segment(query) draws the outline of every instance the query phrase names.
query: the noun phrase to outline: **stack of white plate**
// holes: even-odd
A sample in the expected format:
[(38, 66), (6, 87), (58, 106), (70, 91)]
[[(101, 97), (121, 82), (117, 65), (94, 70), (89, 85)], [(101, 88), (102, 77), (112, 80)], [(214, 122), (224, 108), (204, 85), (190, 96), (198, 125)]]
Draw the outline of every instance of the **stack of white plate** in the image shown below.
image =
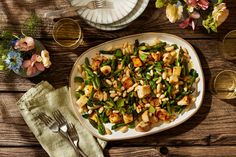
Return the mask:
[[(99, 29), (109, 31), (118, 30), (124, 28), (141, 15), (147, 6), (149, 1), (150, 0), (105, 0), (107, 4), (110, 4), (105, 8), (101, 8), (92, 10), (88, 9), (84, 9), (78, 10), (78, 14), (84, 19), (86, 20), (88, 24)], [(79, 5), (86, 5), (90, 0), (70, 0), (72, 6)]]

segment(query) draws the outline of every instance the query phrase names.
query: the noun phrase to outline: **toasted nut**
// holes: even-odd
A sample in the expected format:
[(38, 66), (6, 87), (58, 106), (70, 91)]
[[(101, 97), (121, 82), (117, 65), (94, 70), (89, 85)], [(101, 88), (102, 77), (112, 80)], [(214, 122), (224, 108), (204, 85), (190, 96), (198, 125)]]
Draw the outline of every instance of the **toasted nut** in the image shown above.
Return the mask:
[(166, 47), (165, 50), (168, 51), (173, 51), (174, 50), (174, 46), (168, 46), (170, 47)]
[(167, 78), (167, 73), (164, 71), (162, 74), (162, 78), (165, 79)]
[(128, 126), (123, 126), (119, 128), (119, 131), (123, 133), (127, 132), (128, 130)]
[(160, 99), (163, 99), (165, 96), (163, 93), (160, 97)]
[(161, 92), (162, 84), (160, 82), (157, 86), (157, 93), (160, 93)]
[(103, 95), (103, 101), (106, 101), (108, 98), (108, 96), (106, 92), (104, 90)]
[(127, 93), (127, 91), (124, 91), (122, 96), (125, 97), (126, 97)]
[(88, 114), (92, 114), (93, 110), (90, 110), (89, 109)]
[(120, 98), (117, 96), (112, 100), (116, 101)]
[(77, 67), (80, 74), (82, 74), (83, 70), (82, 66), (79, 64)]
[(105, 129), (107, 135), (111, 135), (112, 133), (110, 129), (106, 128)]
[(153, 70), (150, 71), (150, 76), (153, 76)]
[(138, 68), (135, 68), (134, 72), (135, 70), (135, 72), (139, 71), (140, 67), (136, 67)]
[(159, 98), (161, 95), (161, 93), (155, 95), (157, 96), (155, 97)]
[(150, 106), (150, 104), (148, 103), (144, 105), (146, 106), (144, 107), (149, 108)]
[(115, 93), (114, 89), (113, 91), (109, 91), (109, 93), (114, 94)]
[(126, 89), (122, 86), (121, 89), (123, 91)]
[(103, 106), (99, 108), (98, 112), (101, 113), (104, 111), (104, 107)]
[(114, 110), (111, 112), (115, 113), (119, 113), (119, 111), (118, 110)]
[(113, 93), (109, 95), (111, 96), (109, 97), (113, 98), (117, 96), (117, 94), (115, 93)]
[(112, 82), (108, 79), (105, 80), (107, 84), (111, 86), (112, 84)]

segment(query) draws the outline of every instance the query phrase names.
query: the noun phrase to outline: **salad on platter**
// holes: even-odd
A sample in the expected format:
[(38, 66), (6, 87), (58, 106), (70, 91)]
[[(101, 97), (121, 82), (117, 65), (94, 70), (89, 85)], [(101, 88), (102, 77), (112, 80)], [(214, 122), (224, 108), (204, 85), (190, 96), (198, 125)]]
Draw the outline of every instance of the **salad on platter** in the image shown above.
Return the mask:
[[(191, 108), (197, 97), (193, 94), (196, 89), (196, 84), (199, 80), (198, 73), (193, 67), (188, 51), (183, 47), (165, 42), (157, 39), (151, 44), (145, 43), (141, 43), (137, 39), (133, 44), (125, 42), (122, 47), (116, 48), (109, 50), (102, 50), (91, 59), (85, 58), (84, 64), (78, 65), (79, 74), (74, 77), (74, 81), (78, 85), (74, 92), (76, 96), (76, 104), (78, 105), (80, 114), (89, 121), (92, 126), (96, 128), (101, 135), (111, 134), (113, 130), (118, 130), (125, 133), (129, 128), (133, 128), (138, 132), (147, 132), (158, 124), (165, 122), (170, 123), (176, 119), (181, 114)], [(111, 129), (106, 127), (105, 123), (112, 123)]]

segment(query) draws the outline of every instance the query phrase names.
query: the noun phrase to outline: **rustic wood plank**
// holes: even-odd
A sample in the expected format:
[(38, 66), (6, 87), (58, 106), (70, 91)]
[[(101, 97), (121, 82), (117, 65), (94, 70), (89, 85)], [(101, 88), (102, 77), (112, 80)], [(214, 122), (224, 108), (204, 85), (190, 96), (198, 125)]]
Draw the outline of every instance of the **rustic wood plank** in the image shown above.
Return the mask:
[[(207, 92), (202, 106), (198, 112), (191, 118), (186, 122), (177, 127), (171, 129), (167, 131), (142, 138), (130, 140), (111, 142), (111, 146), (144, 146), (148, 145), (157, 146), (165, 145), (176, 146), (199, 145), (236, 145), (236, 130), (235, 132), (236, 124), (236, 115), (234, 114), (236, 110), (233, 104), (236, 104), (236, 100), (228, 103), (215, 98), (211, 97), (210, 93)], [(22, 93), (2, 93), (0, 96), (0, 134), (3, 136), (0, 136), (0, 146), (25, 146), (38, 145), (37, 141), (22, 118), (16, 105), (16, 101), (24, 94)]]
[(120, 157), (127, 156), (144, 157), (142, 156), (149, 157), (161, 157), (168, 156), (181, 157), (185, 156), (192, 157), (201, 157), (205, 156), (210, 157), (232, 157), (236, 156), (236, 147), (234, 146), (211, 147), (163, 147), (150, 147), (146, 146), (148, 147), (113, 147), (107, 151), (106, 149), (105, 151), (106, 156), (113, 156)]
[[(78, 17), (74, 17), (77, 19), (80, 19), (81, 26), (83, 30), (85, 38), (98, 39), (102, 39), (106, 38), (111, 39), (137, 33), (154, 31), (155, 32), (166, 32), (176, 34), (182, 37), (187, 38), (216, 38), (221, 37), (229, 31), (235, 29), (236, 22), (235, 15), (236, 17), (236, 12), (234, 11), (235, 5), (232, 0), (228, 0), (228, 6), (230, 10), (230, 15), (226, 22), (219, 28), (219, 32), (217, 35), (216, 33), (208, 34), (205, 29), (201, 27), (199, 30), (193, 31), (190, 29), (180, 29), (177, 22), (175, 25), (170, 23), (165, 16), (165, 9), (155, 9), (155, 0), (152, 0), (143, 14), (128, 27), (122, 30), (110, 32), (102, 31), (96, 29), (86, 24), (86, 22)], [(3, 17), (0, 21), (0, 30), (4, 30), (6, 28), (13, 28), (15, 32), (20, 32), (20, 26), (28, 16), (31, 10), (54, 9), (59, 9), (67, 6), (70, 4), (65, 0), (61, 0), (56, 3), (55, 1), (45, 2), (45, 0), (34, 1), (30, 2), (26, 1), (20, 3), (13, 0), (8, 1), (4, 0), (1, 4), (4, 9), (0, 13)], [(52, 38), (52, 30), (53, 22), (48, 20), (43, 20), (45, 21), (43, 25), (40, 29), (42, 31), (38, 38)]]
[[(207, 147), (156, 147), (151, 147), (145, 146), (147, 147), (116, 147), (106, 148), (104, 151), (104, 155), (107, 157), (122, 157), (126, 156), (143, 157), (143, 156), (148, 157), (160, 157), (169, 156), (180, 157), (178, 156), (199, 157), (205, 156), (210, 157), (235, 157), (236, 151), (236, 146), (229, 146)], [(3, 157), (19, 157), (23, 156), (38, 157), (48, 157), (47, 153), (40, 147), (31, 147), (33, 148), (25, 147), (14, 148), (10, 147), (1, 147), (0, 150), (0, 156)]]
[[(47, 48), (51, 53), (52, 65), (49, 69), (40, 75), (34, 78), (29, 79), (23, 78), (12, 73), (7, 73), (0, 71), (0, 91), (26, 91), (34, 85), (42, 80), (47, 80), (55, 86), (56, 88), (64, 85), (68, 85), (70, 72), (74, 63), (79, 55), (84, 51), (91, 47), (103, 42), (107, 40), (100, 40), (94, 41), (90, 40), (83, 46), (73, 51), (67, 51), (64, 49), (62, 49), (53, 42), (51, 41), (45, 41), (43, 42)], [(208, 90), (208, 83), (211, 75), (216, 73), (223, 69), (227, 69), (236, 70), (235, 64), (232, 62), (226, 61), (221, 54), (219, 50), (219, 41), (215, 40), (188, 40), (194, 47), (199, 56), (202, 65), (206, 80), (206, 90)]]
[(12, 147), (0, 147), (0, 156), (3, 157), (20, 157), (24, 156), (31, 157), (49, 157), (49, 155), (41, 148), (43, 147), (17, 147), (19, 148), (15, 147), (16, 148)]

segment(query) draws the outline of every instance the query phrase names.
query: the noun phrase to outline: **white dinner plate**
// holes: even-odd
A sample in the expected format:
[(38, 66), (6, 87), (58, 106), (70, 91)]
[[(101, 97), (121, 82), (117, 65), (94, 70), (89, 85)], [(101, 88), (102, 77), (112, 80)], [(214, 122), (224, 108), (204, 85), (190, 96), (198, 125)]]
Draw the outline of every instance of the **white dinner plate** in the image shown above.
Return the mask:
[(143, 12), (147, 6), (149, 2), (149, 0), (139, 0), (137, 4), (133, 10), (125, 17), (122, 19), (114, 23), (110, 24), (99, 24), (88, 21), (86, 21), (87, 23), (93, 27), (94, 27), (101, 30), (110, 31), (118, 30), (122, 29), (126, 27), (133, 21), (139, 17)]
[(110, 26), (119, 26), (128, 24), (132, 22), (140, 16), (144, 11), (148, 5), (148, 4), (150, 0), (139, 0), (137, 4), (133, 10), (125, 17), (118, 21), (111, 24)]
[[(109, 4), (107, 8), (91, 9), (82, 9), (78, 10), (78, 14), (84, 19), (94, 23), (103, 24), (110, 24), (115, 22), (123, 18), (129, 14), (134, 8), (136, 5), (138, 1), (139, 0), (106, 0), (108, 4)], [(72, 6), (82, 5), (86, 5), (90, 0), (70, 0)]]
[(122, 29), (128, 26), (128, 24), (116, 26), (106, 25), (93, 23), (88, 21), (85, 22), (87, 23), (93, 27), (94, 27), (101, 30), (109, 31), (113, 31)]
[[(89, 131), (95, 136), (101, 139), (109, 141), (114, 140), (121, 140), (134, 138), (141, 137), (160, 132), (174, 127), (181, 124), (187, 120), (197, 112), (201, 105), (203, 100), (204, 94), (204, 86), (205, 88), (204, 80), (204, 76), (201, 65), (200, 61), (196, 52), (192, 46), (185, 40), (177, 36), (171, 34), (161, 33), (141, 33), (143, 34), (138, 34), (124, 37), (109, 41), (99, 45), (91, 48), (83, 53), (77, 60), (74, 65), (71, 72), (70, 81), (70, 93), (73, 107), (78, 119), (85, 128)], [(91, 60), (99, 50), (105, 50), (112, 46), (117, 48), (122, 46), (126, 42), (134, 43), (137, 38), (141, 43), (144, 42), (150, 43), (157, 38), (171, 44), (176, 44), (187, 49), (191, 58), (193, 64), (193, 68), (198, 72), (200, 80), (196, 85), (196, 89), (195, 93), (196, 95), (196, 99), (195, 103), (192, 108), (180, 115), (173, 121), (169, 123), (163, 123), (157, 126), (152, 128), (149, 132), (138, 132), (134, 129), (130, 129), (125, 133), (118, 131), (112, 131), (112, 135), (100, 135), (96, 129), (90, 124), (88, 120), (83, 118), (81, 114), (78, 111), (78, 105), (76, 105), (76, 98), (74, 93), (77, 87), (74, 82), (74, 77), (78, 75), (77, 65), (83, 64), (86, 57), (87, 57)], [(111, 128), (111, 124), (105, 124), (105, 127)]]

